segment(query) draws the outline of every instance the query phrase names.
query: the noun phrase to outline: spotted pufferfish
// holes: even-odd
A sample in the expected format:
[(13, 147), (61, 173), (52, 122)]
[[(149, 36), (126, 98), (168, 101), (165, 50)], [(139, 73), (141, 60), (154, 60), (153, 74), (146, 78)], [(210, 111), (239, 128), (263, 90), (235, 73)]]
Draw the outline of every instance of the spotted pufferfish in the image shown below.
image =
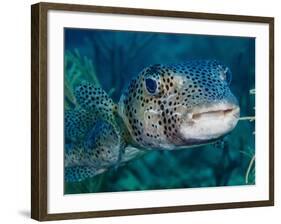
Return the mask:
[(110, 169), (121, 165), (152, 150), (173, 150), (198, 146), (215, 142), (222, 138), (235, 128), (240, 116), (240, 110), (237, 99), (230, 90), (231, 72), (229, 68), (215, 60), (192, 60), (184, 63), (167, 65), (155, 64), (143, 69), (136, 78), (132, 80), (122, 95), (118, 104), (114, 103), (105, 91), (84, 80), (75, 88), (74, 93), (78, 105), (75, 109), (65, 110), (65, 181), (70, 182), (81, 181), (89, 177), (93, 177)]

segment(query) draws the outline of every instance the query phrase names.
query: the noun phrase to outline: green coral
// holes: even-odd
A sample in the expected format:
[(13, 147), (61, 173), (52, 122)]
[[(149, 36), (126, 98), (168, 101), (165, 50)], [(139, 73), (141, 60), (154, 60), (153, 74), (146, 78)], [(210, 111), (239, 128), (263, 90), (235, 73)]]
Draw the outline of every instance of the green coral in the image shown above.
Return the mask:
[(67, 109), (75, 107), (77, 103), (73, 94), (73, 91), (76, 85), (77, 86), (81, 81), (82, 80), (86, 80), (94, 84), (95, 86), (100, 87), (100, 83), (96, 75), (95, 69), (93, 64), (91, 60), (87, 57), (85, 56), (81, 56), (78, 50), (74, 48), (74, 51), (69, 51), (68, 49), (65, 53), (64, 68), (65, 73), (64, 77), (64, 85), (65, 105), (65, 109)]

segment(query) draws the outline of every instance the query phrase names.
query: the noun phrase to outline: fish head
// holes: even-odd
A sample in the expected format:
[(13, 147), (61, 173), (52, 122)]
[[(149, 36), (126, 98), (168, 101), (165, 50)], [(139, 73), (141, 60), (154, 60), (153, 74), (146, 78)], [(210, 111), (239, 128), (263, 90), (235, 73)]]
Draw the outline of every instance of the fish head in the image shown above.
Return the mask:
[(194, 60), (182, 64), (164, 65), (158, 64), (150, 66), (142, 70), (136, 78), (132, 80), (127, 89), (121, 97), (118, 110), (135, 144), (144, 149), (175, 149), (195, 146), (213, 142), (227, 134), (234, 129), (239, 119), (240, 113), (240, 109), (236, 98), (231, 91), (229, 87), (231, 79), (231, 72), (229, 68), (215, 60)]

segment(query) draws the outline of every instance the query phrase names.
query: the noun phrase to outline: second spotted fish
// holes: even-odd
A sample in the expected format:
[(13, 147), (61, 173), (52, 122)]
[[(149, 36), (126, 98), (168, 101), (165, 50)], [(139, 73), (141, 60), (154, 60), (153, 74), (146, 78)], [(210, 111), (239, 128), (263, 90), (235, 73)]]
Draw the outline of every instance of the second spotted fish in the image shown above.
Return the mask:
[(236, 98), (231, 91), (229, 86), (231, 82), (231, 72), (229, 68), (216, 60), (193, 60), (183, 63), (166, 65), (158, 64), (144, 68), (129, 84), (128, 88), (124, 90), (119, 102), (114, 102), (103, 89), (99, 88), (88, 82), (83, 81), (75, 88), (74, 93), (78, 106), (74, 109), (65, 111), (65, 181), (70, 182), (81, 181), (87, 178), (95, 176), (110, 169), (115, 168), (152, 150), (173, 150), (189, 148), (216, 142), (232, 131), (238, 122), (240, 114), (240, 109)]

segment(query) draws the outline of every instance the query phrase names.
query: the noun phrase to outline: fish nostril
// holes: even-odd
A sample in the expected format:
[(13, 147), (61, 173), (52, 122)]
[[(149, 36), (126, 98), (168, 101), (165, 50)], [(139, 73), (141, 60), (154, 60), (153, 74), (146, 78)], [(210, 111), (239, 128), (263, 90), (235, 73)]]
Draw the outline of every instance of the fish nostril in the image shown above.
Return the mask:
[(187, 113), (187, 118), (188, 120), (192, 120), (193, 118), (193, 114), (191, 113)]

